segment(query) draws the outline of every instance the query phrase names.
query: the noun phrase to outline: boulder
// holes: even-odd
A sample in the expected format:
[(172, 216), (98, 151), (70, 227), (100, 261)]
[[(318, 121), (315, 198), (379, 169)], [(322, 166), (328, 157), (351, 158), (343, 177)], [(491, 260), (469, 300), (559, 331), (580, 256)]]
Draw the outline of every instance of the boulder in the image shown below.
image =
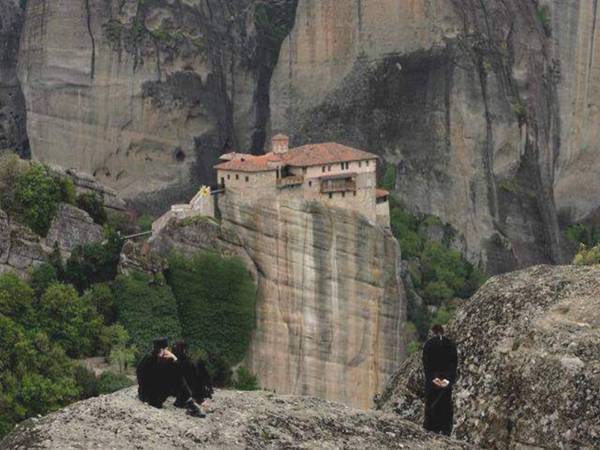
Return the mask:
[[(455, 436), (485, 448), (522, 448), (526, 447), (597, 448), (600, 444), (600, 295), (600, 267), (560, 266), (537, 266), (490, 279), (459, 312), (449, 327), (449, 334), (456, 340), (459, 350), (459, 379), (455, 391)], [(423, 382), (419, 354), (415, 354), (402, 364), (379, 400), (379, 409), (397, 412), (400, 416), (421, 423), (423, 407)]]
[(88, 213), (71, 205), (65, 203), (61, 203), (52, 222), (46, 238), (47, 245), (52, 247), (56, 241), (63, 252), (70, 253), (77, 247), (89, 243), (101, 241), (103, 237), (103, 231), (101, 226), (95, 223)]
[(33, 448), (65, 450), (86, 448), (149, 449), (244, 448), (248, 449), (311, 448), (334, 449), (342, 448), (439, 449), (458, 449), (469, 448), (466, 444), (424, 432), (418, 426), (389, 414), (373, 411), (365, 412), (315, 398), (286, 396), (279, 396), (266, 392), (217, 391), (207, 408), (208, 415), (205, 419), (193, 418), (172, 406), (169, 400), (163, 409), (157, 409), (140, 402), (136, 397), (136, 388), (130, 388), (113, 394), (90, 399), (69, 406), (63, 410), (39, 419), (32, 419), (21, 424), (0, 443), (0, 448), (21, 449)]

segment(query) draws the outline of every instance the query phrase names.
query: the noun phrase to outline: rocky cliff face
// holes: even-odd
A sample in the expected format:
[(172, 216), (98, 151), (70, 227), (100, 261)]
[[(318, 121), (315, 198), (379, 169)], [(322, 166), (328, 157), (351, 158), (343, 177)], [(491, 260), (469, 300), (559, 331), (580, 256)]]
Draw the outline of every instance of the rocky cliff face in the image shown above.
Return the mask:
[(15, 431), (0, 443), (0, 447), (7, 449), (29, 449), (34, 448), (64, 450), (86, 448), (130, 449), (135, 448), (153, 449), (244, 448), (248, 449), (311, 448), (336, 449), (342, 448), (439, 449), (456, 449), (469, 448), (467, 444), (426, 433), (420, 427), (389, 414), (354, 410), (344, 406), (317, 399), (275, 395), (263, 392), (217, 391), (207, 410), (208, 414), (206, 419), (193, 418), (172, 406), (170, 400), (161, 411), (141, 403), (135, 396), (135, 387), (113, 394), (80, 402), (41, 419), (32, 419), (19, 425)]
[(19, 58), (19, 72), (27, 102), (28, 130), (35, 158), (88, 171), (139, 205), (158, 212), (169, 202), (188, 197), (199, 183), (212, 181), (211, 165), (225, 147), (261, 152), (269, 130), (290, 132), (294, 143), (335, 140), (379, 153), (387, 163), (397, 166), (396, 192), (411, 211), (436, 215), (459, 231), (454, 245), (491, 274), (542, 262), (562, 262), (570, 257), (560, 230), (571, 223), (594, 219), (598, 209), (597, 146), (598, 113), (596, 22), (599, 14), (595, 0), (411, 0), (293, 0), (179, 1), (69, 2), (53, 5), (33, 0), (28, 5)]
[(312, 395), (362, 408), (370, 407), (374, 395), (381, 390), (404, 356), (404, 341), (403, 336), (406, 308), (404, 289), (399, 276), (400, 253), (397, 242), (388, 230), (369, 224), (361, 215), (343, 210), (325, 208), (317, 203), (264, 201), (264, 206), (250, 207), (224, 196), (219, 202), (222, 219), (221, 226), (206, 218), (172, 220), (151, 242), (151, 248), (166, 256), (174, 249), (188, 256), (202, 249), (216, 250), (222, 254), (239, 256), (245, 261), (257, 283), (256, 327), (245, 363), (258, 377), (263, 388), (274, 390), (278, 393)]
[(294, 140), (338, 140), (376, 151), (397, 168), (396, 191), (411, 210), (439, 216), (463, 234), (456, 244), (471, 259), (493, 273), (542, 261), (557, 262), (563, 259), (554, 194), (561, 129), (557, 88), (560, 78), (556, 61), (552, 60), (552, 42), (538, 16), (535, 1), (455, 0), (397, 2), (381, 0), (307, 2), (299, 2), (295, 27), (284, 43), (272, 84), (273, 128), (290, 130)]
[[(598, 295), (600, 272), (598, 267), (565, 266), (561, 267), (537, 266), (530, 269), (493, 278), (486, 283), (450, 325), (450, 334), (456, 339), (459, 350), (459, 378), (455, 391), (455, 436), (484, 448), (597, 448), (600, 443), (600, 307)], [(423, 385), (420, 355), (416, 354), (406, 360), (386, 388), (379, 405), (381, 409), (395, 411), (404, 418), (422, 423), (423, 403)]]
[[(34, 157), (46, 162), (79, 169), (94, 175), (103, 183), (116, 189), (125, 198), (134, 199), (146, 209), (160, 211), (170, 202), (184, 198), (196, 190), (198, 183), (212, 180), (212, 166), (224, 147), (263, 147), (269, 95), (258, 87), (268, 82), (277, 54), (276, 50), (294, 16), (293, 0), (266, 2), (247, 0), (219, 2), (207, 0), (193, 2), (153, 0), (102, 1), (94, 0), (56, 4), (33, 0), (28, 3), (19, 61), (20, 77), (27, 101), (28, 131)], [(266, 34), (263, 23), (273, 23), (281, 27), (281, 37)]]
[(0, 209), (0, 272), (13, 271), (22, 276), (28, 276), (30, 269), (45, 261), (57, 242), (64, 258), (68, 256), (71, 251), (77, 246), (101, 240), (103, 235), (101, 226), (95, 224), (87, 212), (67, 204), (61, 204), (52, 222), (47, 236), (42, 238), (34, 233), (27, 227), (8, 215)]
[(19, 40), (23, 22), (23, 12), (17, 0), (0, 0), (0, 152), (6, 150), (14, 150), (24, 156), (28, 155), (29, 151), (25, 124), (26, 120), (25, 102), (17, 76), (17, 56), (19, 48)]

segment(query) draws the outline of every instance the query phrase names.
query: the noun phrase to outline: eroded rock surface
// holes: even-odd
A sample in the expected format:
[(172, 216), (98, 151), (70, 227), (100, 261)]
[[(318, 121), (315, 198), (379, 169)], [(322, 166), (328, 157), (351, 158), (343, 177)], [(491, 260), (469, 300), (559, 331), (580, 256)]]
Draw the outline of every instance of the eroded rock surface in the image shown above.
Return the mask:
[(101, 226), (95, 223), (88, 213), (69, 204), (61, 203), (55, 217), (52, 222), (45, 241), (52, 247), (56, 241), (62, 250), (68, 253), (72, 252), (76, 247), (95, 242), (101, 241), (103, 237), (103, 230)]
[[(455, 436), (486, 448), (522, 448), (526, 447), (597, 448), (600, 444), (600, 296), (600, 267), (538, 266), (532, 268), (491, 278), (458, 314), (448, 330), (456, 340), (459, 350), (459, 380), (455, 390)], [(403, 363), (388, 385), (380, 401), (380, 409), (395, 411), (402, 417), (421, 423), (423, 408), (423, 386), (420, 355), (414, 355)]]
[(24, 18), (24, 13), (18, 0), (0, 0), (0, 152), (7, 150), (16, 151), (25, 157), (29, 152), (26, 131), (26, 118), (25, 101), (17, 75), (17, 58), (19, 47), (19, 41)]
[(453, 449), (470, 448), (464, 443), (426, 433), (417, 426), (392, 415), (372, 411), (364, 412), (318, 399), (302, 397), (279, 396), (264, 392), (217, 391), (207, 410), (209, 414), (205, 419), (191, 418), (182, 410), (173, 408), (170, 400), (165, 408), (160, 410), (141, 403), (136, 397), (136, 387), (109, 395), (91, 399), (71, 405), (59, 412), (23, 423), (0, 443), (1, 447), (7, 449), (29, 449), (34, 448), (64, 450), (85, 448), (138, 449), (172, 449), (222, 448), (273, 449), (283, 448), (364, 449), (368, 448)]
[(267, 86), (277, 57), (279, 45), (293, 20), (295, 0), (260, 1), (240, 0), (223, 2), (148, 0), (107, 1), (97, 0), (50, 3), (40, 0), (30, 0), (28, 4), (19, 58), (19, 72), (27, 103), (29, 136), (33, 156), (41, 161), (78, 169), (96, 176), (102, 183), (116, 189), (122, 197), (136, 200), (139, 206), (158, 212), (196, 191), (199, 184), (213, 180), (212, 166), (224, 148), (262, 147), (269, 107)]

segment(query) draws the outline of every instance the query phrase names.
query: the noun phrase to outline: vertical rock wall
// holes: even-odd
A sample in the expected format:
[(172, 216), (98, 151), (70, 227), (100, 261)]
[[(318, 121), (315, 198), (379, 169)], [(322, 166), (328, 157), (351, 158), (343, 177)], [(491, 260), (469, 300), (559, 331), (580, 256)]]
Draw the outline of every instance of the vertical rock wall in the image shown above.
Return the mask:
[[(172, 203), (190, 196), (200, 183), (208, 183), (214, 178), (212, 166), (224, 148), (262, 148), (269, 102), (267, 85), (278, 54), (278, 47), (293, 19), (295, 0), (279, 0), (263, 5), (252, 0), (215, 1), (211, 0), (186, 1), (148, 0), (105, 1), (97, 0), (48, 2), (41, 0), (29, 0), (19, 59), (19, 73), (27, 101), (28, 131), (34, 157), (45, 162), (74, 168), (89, 173), (146, 209), (162, 212)], [(269, 34), (275, 26), (278, 33)]]
[(400, 249), (389, 231), (370, 224), (358, 214), (336, 209), (327, 209), (318, 204), (289, 201), (275, 202), (256, 208), (240, 205), (225, 198), (219, 201), (224, 227), (235, 231), (241, 239), (241, 244), (255, 265), (258, 275), (257, 323), (247, 361), (249, 368), (257, 374), (263, 387), (281, 393), (312, 395), (363, 408), (371, 407), (373, 395), (381, 391), (388, 378), (397, 367), (404, 356), (403, 328), (406, 307), (403, 287), (399, 277)]
[(25, 126), (26, 117), (24, 97), (17, 76), (17, 56), (19, 48), (19, 39), (23, 23), (23, 12), (17, 0), (0, 0), (0, 152), (4, 150), (14, 150), (24, 156), (28, 156), (29, 152)]

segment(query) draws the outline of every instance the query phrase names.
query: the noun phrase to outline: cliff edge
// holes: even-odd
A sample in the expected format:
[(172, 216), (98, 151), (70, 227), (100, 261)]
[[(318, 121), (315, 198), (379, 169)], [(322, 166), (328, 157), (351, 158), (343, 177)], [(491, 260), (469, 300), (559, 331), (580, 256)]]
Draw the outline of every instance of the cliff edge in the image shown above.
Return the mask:
[(468, 448), (465, 444), (424, 432), (420, 427), (391, 414), (371, 411), (364, 412), (318, 399), (305, 397), (279, 396), (266, 392), (217, 391), (208, 409), (207, 419), (192, 418), (169, 404), (159, 410), (137, 401), (135, 387), (109, 395), (103, 396), (76, 403), (60, 411), (39, 419), (32, 419), (23, 423), (0, 443), (2, 449), (54, 449), (109, 448), (113, 449), (218, 448), (398, 448), (427, 449), (442, 448), (453, 449)]

